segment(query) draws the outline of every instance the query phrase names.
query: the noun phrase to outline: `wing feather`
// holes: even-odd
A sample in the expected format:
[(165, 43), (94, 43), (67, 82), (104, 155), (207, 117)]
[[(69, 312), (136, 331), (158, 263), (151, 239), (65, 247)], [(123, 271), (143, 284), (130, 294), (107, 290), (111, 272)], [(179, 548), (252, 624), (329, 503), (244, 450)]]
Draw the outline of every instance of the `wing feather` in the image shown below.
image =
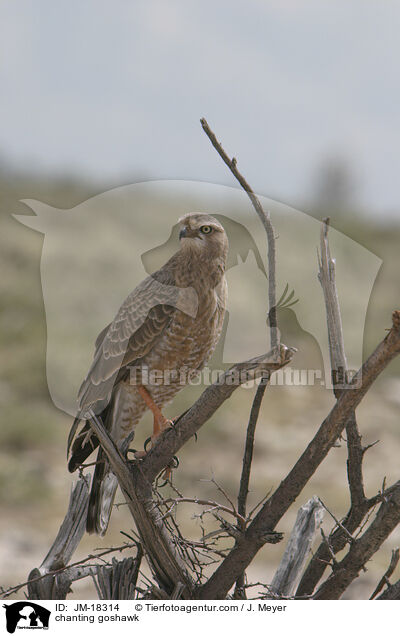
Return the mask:
[(181, 290), (175, 286), (172, 272), (165, 268), (147, 278), (131, 292), (122, 305), (112, 323), (100, 333), (96, 342), (96, 348), (93, 362), (79, 392), (78, 399), (80, 412), (99, 403), (95, 410), (103, 410), (110, 398), (113, 387), (118, 375), (128, 366), (136, 363), (151, 350), (170, 322), (179, 302), (179, 294)]

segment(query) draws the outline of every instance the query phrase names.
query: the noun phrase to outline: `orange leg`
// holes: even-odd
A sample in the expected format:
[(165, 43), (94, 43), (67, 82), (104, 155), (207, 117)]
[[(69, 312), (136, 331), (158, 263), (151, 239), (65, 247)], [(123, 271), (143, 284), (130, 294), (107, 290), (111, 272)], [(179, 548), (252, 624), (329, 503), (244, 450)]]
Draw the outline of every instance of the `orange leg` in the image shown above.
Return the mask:
[[(155, 403), (147, 389), (142, 385), (138, 385), (137, 388), (141, 396), (148, 408), (152, 411), (154, 420), (153, 423), (153, 433), (150, 439), (153, 445), (159, 436), (169, 427), (173, 426), (173, 422), (165, 418), (160, 409)], [(172, 470), (170, 467), (166, 467), (164, 474), (164, 479), (169, 480), (171, 476)], [(136, 458), (144, 457), (147, 453), (144, 451), (136, 451)]]
[(156, 441), (156, 440), (162, 432), (173, 425), (172, 421), (165, 418), (160, 409), (155, 403), (147, 389), (143, 385), (139, 385), (137, 388), (142, 398), (146, 404), (148, 408), (152, 411), (154, 420), (153, 423), (153, 433), (151, 437), (152, 442)]

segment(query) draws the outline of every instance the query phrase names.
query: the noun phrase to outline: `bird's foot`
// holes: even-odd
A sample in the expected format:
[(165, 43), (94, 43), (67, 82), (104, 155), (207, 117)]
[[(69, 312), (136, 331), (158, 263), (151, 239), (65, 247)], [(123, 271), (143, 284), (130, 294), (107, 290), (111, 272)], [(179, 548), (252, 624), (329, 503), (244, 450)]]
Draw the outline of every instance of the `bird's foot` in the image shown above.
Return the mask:
[[(156, 487), (160, 488), (164, 487), (169, 484), (172, 484), (172, 480), (173, 470), (179, 467), (179, 461), (178, 457), (174, 456), (171, 461), (168, 465), (160, 474), (157, 478), (156, 483)], [(162, 483), (158, 483), (160, 478), (163, 480)]]
[(154, 417), (153, 428), (153, 433), (151, 437), (152, 444), (156, 443), (157, 440), (161, 434), (165, 431), (174, 427), (174, 421), (170, 419), (165, 418), (161, 413), (158, 417)]
[[(172, 478), (173, 472), (179, 465), (179, 460), (177, 456), (174, 456), (166, 468), (159, 475), (156, 480), (156, 486), (160, 488), (172, 483)], [(143, 459), (147, 456), (148, 452), (147, 450), (142, 450), (138, 451), (134, 449), (129, 449), (126, 453), (132, 453), (134, 457), (133, 460), (127, 460), (135, 463), (139, 460)], [(151, 438), (147, 438), (146, 442), (151, 442)], [(162, 483), (158, 483), (161, 478)]]

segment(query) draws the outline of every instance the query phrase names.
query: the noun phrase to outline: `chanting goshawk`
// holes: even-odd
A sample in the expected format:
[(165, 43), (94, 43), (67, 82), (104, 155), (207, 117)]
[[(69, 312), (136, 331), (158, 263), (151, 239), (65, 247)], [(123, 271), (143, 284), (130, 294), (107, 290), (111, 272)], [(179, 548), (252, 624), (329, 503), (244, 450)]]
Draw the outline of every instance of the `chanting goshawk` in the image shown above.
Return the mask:
[[(78, 399), (79, 410), (69, 437), (68, 446), (71, 452), (68, 468), (72, 472), (78, 468), (99, 444), (86, 418), (89, 411), (96, 413), (119, 448), (130, 436), (146, 410), (150, 408), (154, 415), (153, 444), (169, 423), (160, 411), (191, 378), (201, 370), (215, 349), (222, 330), (227, 296), (225, 273), (228, 243), (224, 228), (214, 217), (204, 214), (191, 214), (180, 219), (180, 248), (161, 268), (138, 285), (125, 300), (113, 321), (98, 335), (93, 362), (79, 392)], [(87, 531), (104, 535), (107, 529), (117, 486), (117, 482), (104, 453), (100, 447), (92, 482), (87, 520)], [(148, 383), (153, 371), (157, 373), (157, 383)], [(76, 434), (80, 422), (84, 427)]]

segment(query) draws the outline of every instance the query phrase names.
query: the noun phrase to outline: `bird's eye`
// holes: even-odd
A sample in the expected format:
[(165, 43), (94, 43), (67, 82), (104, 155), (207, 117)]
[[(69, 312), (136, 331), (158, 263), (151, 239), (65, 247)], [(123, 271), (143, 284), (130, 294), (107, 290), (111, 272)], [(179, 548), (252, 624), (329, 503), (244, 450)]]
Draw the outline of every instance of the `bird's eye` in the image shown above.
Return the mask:
[(203, 234), (210, 234), (212, 231), (212, 227), (207, 225), (205, 225), (201, 227), (200, 230)]

